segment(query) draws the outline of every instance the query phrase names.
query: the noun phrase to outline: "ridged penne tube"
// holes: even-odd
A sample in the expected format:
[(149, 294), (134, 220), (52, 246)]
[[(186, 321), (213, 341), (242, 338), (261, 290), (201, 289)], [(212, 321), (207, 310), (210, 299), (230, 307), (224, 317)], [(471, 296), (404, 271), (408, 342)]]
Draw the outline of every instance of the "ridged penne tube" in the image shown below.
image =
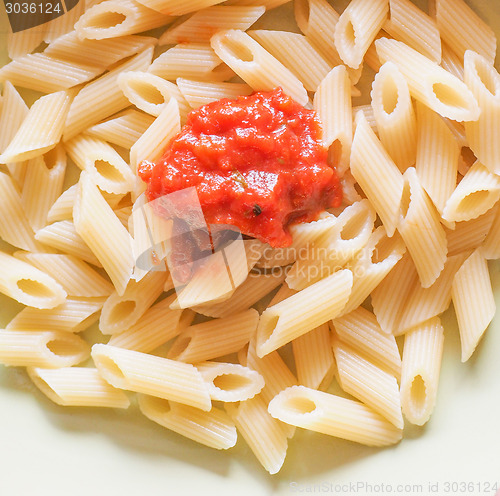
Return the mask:
[(204, 362), (195, 364), (207, 385), (211, 399), (216, 401), (231, 402), (243, 401), (252, 398), (260, 392), (265, 384), (264, 379), (259, 373), (252, 369), (239, 364), (216, 362)]
[(447, 201), (443, 210), (442, 216), (445, 221), (466, 221), (476, 218), (487, 211), (497, 202), (500, 197), (500, 178), (496, 175), (490, 172), (481, 162), (477, 161), (467, 172)]
[(51, 276), (27, 263), (17, 259), (6, 253), (0, 251), (0, 292), (8, 296), (25, 305), (41, 309), (48, 309), (53, 308), (65, 301), (66, 293), (59, 283), (56, 282)]
[(125, 148), (130, 149), (134, 144), (154, 121), (154, 117), (148, 114), (132, 109), (128, 109), (103, 122), (97, 124), (87, 129), (86, 133), (91, 136)]
[(486, 259), (493, 259), (500, 258), (500, 216), (498, 206), (495, 215), (493, 221), (485, 239), (482, 248), (483, 254)]
[[(85, 129), (118, 112), (129, 106), (129, 102), (117, 85), (117, 80), (120, 73), (126, 71), (136, 71), (146, 70), (151, 63), (153, 52), (153, 47), (148, 47), (143, 51), (109, 71), (99, 78), (86, 85), (76, 96), (73, 101), (69, 110), (65, 125), (63, 139), (66, 141), (74, 137)], [(93, 109), (93, 112), (88, 112), (89, 107)]]
[(235, 99), (244, 95), (250, 95), (253, 91), (251, 87), (243, 83), (217, 82), (213, 82), (193, 80), (182, 78), (178, 78), (176, 82), (183, 96), (192, 108), (194, 109), (206, 104), (225, 98)]
[(222, 81), (230, 79), (234, 76), (234, 72), (220, 59), (208, 43), (180, 43), (166, 51), (156, 58), (148, 69), (148, 71), (165, 79), (174, 81), (180, 77), (213, 82), (214, 81)]
[(411, 95), (444, 117), (459, 121), (474, 121), (479, 117), (480, 109), (472, 93), (462, 81), (420, 53), (399, 41), (382, 38), (375, 42), (377, 52), (382, 63), (392, 61), (398, 68), (407, 80)]
[(39, 230), (35, 235), (35, 239), (41, 243), (61, 251), (66, 254), (72, 255), (80, 259), (98, 267), (102, 267), (102, 265), (85, 242), (77, 232), (73, 223), (68, 220), (63, 220), (49, 225)]
[(315, 91), (320, 83), (331, 70), (331, 66), (322, 56), (304, 35), (283, 31), (261, 30), (252, 30), (247, 33), (274, 57), (292, 72), (302, 83), (307, 91)]
[(0, 238), (14, 246), (27, 250), (36, 250), (36, 244), (32, 227), (31, 227), (23, 209), (21, 196), (13, 180), (5, 173), (0, 171), (0, 214), (2, 221), (0, 224)]
[(383, 370), (361, 356), (354, 350), (337, 338), (333, 338), (333, 349), (337, 366), (337, 375), (340, 386), (344, 391), (358, 399), (395, 425), (399, 429), (404, 428), (404, 423), (401, 408), (401, 403), (398, 383), (395, 376)]
[(335, 45), (340, 56), (345, 64), (353, 68), (359, 67), (367, 50), (386, 21), (389, 10), (388, 0), (352, 0), (340, 17), (335, 28)]
[(500, 144), (496, 138), (500, 131), (500, 75), (491, 62), (471, 50), (467, 50), (464, 59), (464, 80), (479, 104), (481, 111), (478, 120), (465, 123), (465, 127), (468, 144), (478, 159), (492, 172), (498, 174), (500, 173)]
[(419, 281), (411, 288), (408, 298), (405, 303), (402, 311), (401, 318), (394, 332), (395, 335), (400, 335), (414, 327), (444, 312), (449, 306), (451, 302), (451, 287), (454, 276), (466, 258), (467, 254), (462, 253), (454, 256), (449, 256), (446, 262), (443, 270), (434, 284), (428, 288), (422, 288)]
[(168, 23), (172, 18), (142, 5), (138, 2), (131, 0), (107, 0), (107, 1), (93, 6), (84, 13), (75, 24), (75, 29), (77, 34), (80, 39), (87, 39), (98, 40), (116, 37), (138, 33), (159, 27)]
[(162, 293), (167, 274), (166, 272), (150, 272), (138, 282), (131, 280), (128, 283), (124, 293), (120, 295), (115, 291), (109, 296), (104, 305), (102, 311), (99, 324), (99, 328), (102, 333), (108, 335), (119, 333), (133, 326)]
[(229, 29), (237, 29), (245, 31), (264, 14), (265, 10), (264, 6), (240, 6), (216, 5), (196, 12), (187, 19), (181, 19), (168, 28), (159, 39), (159, 45), (182, 43), (209, 43), (211, 37), (215, 31)]
[(307, 92), (303, 85), (295, 75), (245, 32), (238, 30), (226, 30), (216, 33), (211, 39), (211, 45), (217, 55), (240, 77), (255, 90), (271, 90), (278, 86), (282, 87), (283, 91), (300, 104), (305, 105), (308, 100)]
[(71, 88), (86, 82), (94, 78), (103, 72), (102, 66), (82, 64), (77, 61), (69, 61), (60, 59), (41, 53), (34, 53), (20, 57), (4, 66), (0, 70), (0, 81), (9, 81), (14, 85), (29, 89), (43, 93), (48, 93), (57, 92)]
[(10, 81), (5, 81), (3, 85), (2, 98), (2, 104), (0, 107), (0, 123), (2, 130), (0, 137), (0, 152), (3, 152), (7, 147), (19, 129), (29, 112), (29, 109), (21, 96)]
[(405, 180), (401, 209), (400, 221), (397, 228), (402, 237), (415, 265), (422, 287), (427, 288), (433, 284), (443, 269), (447, 256), (447, 241), (446, 234), (440, 220), (439, 214), (420, 182), (415, 169), (411, 167), (405, 171), (403, 176)]
[(433, 0), (431, 4), (433, 12), (441, 37), (458, 56), (462, 59), (466, 50), (470, 49), (482, 55), (492, 63), (495, 58), (497, 42), (495, 34), (491, 27), (487, 24), (462, 0)]
[(90, 346), (77, 335), (57, 331), (17, 330), (0, 330), (0, 363), (10, 366), (18, 366), (52, 368), (69, 367), (85, 361), (90, 355)]
[(365, 300), (387, 275), (405, 253), (406, 249), (403, 242), (398, 234), (390, 238), (388, 237), (383, 227), (379, 226), (373, 233), (367, 243), (356, 255), (351, 262), (347, 265), (353, 274), (353, 279), (352, 290), (348, 300), (341, 314), (343, 315), (350, 312), (362, 304)]
[(19, 57), (23, 56), (35, 50), (40, 45), (44, 38), (44, 29), (40, 26), (34, 26), (34, 27), (20, 31), (7, 34), (7, 52), (10, 59), (14, 60)]
[(384, 446), (398, 443), (402, 437), (402, 431), (370, 408), (359, 402), (302, 386), (293, 386), (283, 391), (271, 401), (268, 408), (270, 413), (273, 417), (290, 424), (310, 430), (371, 446)]
[(362, 307), (359, 307), (350, 313), (337, 318), (332, 321), (335, 334), (344, 343), (351, 346), (357, 353), (363, 355), (371, 362), (380, 368), (399, 378), (401, 371), (401, 359), (397, 344), (394, 336), (384, 333), (381, 328), (374, 314)]
[(239, 286), (228, 300), (213, 304), (208, 303), (192, 307), (196, 312), (207, 316), (221, 318), (243, 311), (251, 307), (283, 282), (285, 277), (284, 270), (279, 274), (256, 274), (250, 273), (246, 280)]
[(47, 225), (47, 218), (50, 208), (62, 192), (65, 176), (67, 161), (65, 152), (61, 146), (57, 146), (44, 156), (40, 156), (30, 160), (28, 163), (23, 185), (21, 200), (25, 212), (32, 227), (35, 232)]
[(237, 440), (237, 433), (235, 425), (224, 411), (218, 408), (214, 407), (208, 412), (182, 404), (151, 396), (140, 394), (138, 398), (138, 404), (141, 411), (147, 418), (174, 432), (197, 442), (215, 449), (228, 449), (234, 446)]
[(410, 94), (406, 80), (394, 63), (386, 62), (375, 76), (371, 93), (372, 105), (379, 137), (386, 150), (399, 169), (403, 172), (409, 167), (415, 164), (417, 133), (417, 123)]
[(329, 324), (325, 323), (292, 341), (292, 346), (296, 369), (298, 382), (303, 385), (315, 389), (326, 389), (333, 378), (335, 365), (333, 354), (330, 345), (331, 338), (328, 325)]
[(441, 66), (446, 70), (463, 81), (464, 75), (464, 63), (463, 56), (459, 57), (448, 45), (448, 44), (442, 41), (442, 51)]
[(138, 71), (122, 72), (118, 78), (118, 84), (120, 88), (131, 103), (141, 110), (156, 117), (160, 114), (170, 100), (174, 98), (179, 105), (179, 109), (184, 120), (190, 109), (189, 105), (182, 95), (178, 87), (173, 83), (151, 73)]
[(446, 202), (455, 189), (457, 181), (457, 171), (460, 148), (451, 130), (440, 116), (422, 103), (417, 102), (418, 139), (416, 142), (417, 150), (415, 167), (419, 180), (441, 215)]
[(94, 66), (99, 66), (104, 70), (115, 64), (124, 58), (129, 57), (142, 51), (149, 46), (153, 46), (157, 43), (156, 39), (152, 37), (131, 35), (101, 40), (84, 39), (80, 39), (76, 31), (72, 31), (57, 38), (44, 50), (44, 54), (63, 60)]
[(153, 162), (161, 156), (170, 140), (180, 132), (181, 125), (178, 101), (173, 98), (171, 98), (159, 115), (130, 149), (130, 161), (132, 169), (136, 170), (137, 166), (144, 160)]
[(181, 321), (181, 316), (187, 311), (180, 309), (171, 309), (170, 304), (175, 300), (175, 295), (171, 295), (152, 306), (147, 310), (136, 323), (129, 328), (121, 332), (112, 335), (108, 344), (118, 347), (130, 349), (146, 353), (151, 352), (171, 339), (177, 336), (183, 329)]
[[(404, 184), (403, 176), (369, 125), (363, 113), (359, 112), (356, 115), (356, 127), (351, 151), (350, 168), (352, 174), (382, 220), (388, 236), (394, 235), (399, 217), (399, 213)], [(384, 181), (380, 181), (379, 177), (384, 177)]]
[(195, 363), (206, 360), (210, 360), (238, 351), (246, 345), (254, 334), (258, 324), (259, 316), (258, 312), (252, 308), (243, 312), (220, 319), (216, 319), (206, 322), (190, 326), (180, 334), (170, 349), (168, 357), (183, 362)]
[(267, 409), (267, 405), (260, 396), (256, 397), (236, 405), (232, 404), (226, 404), (225, 408), (240, 433), (265, 470), (271, 474), (277, 473), (281, 468), (284, 462), (288, 445), (287, 437), (281, 424), (271, 416)]
[(55, 147), (61, 137), (65, 121), (70, 105), (72, 97), (68, 92), (63, 91), (40, 97), (32, 106), (12, 140), (0, 156), (0, 163), (7, 163), (25, 160), (41, 155)]
[(177, 0), (136, 0), (140, 3), (152, 9), (173, 16), (179, 16), (203, 9), (205, 9), (216, 4), (221, 3), (221, 0), (191, 0), (184, 2)]
[(64, 367), (59, 369), (28, 368), (29, 377), (38, 388), (43, 393), (51, 400), (57, 404), (63, 406), (96, 407), (119, 408), (127, 409), (131, 402), (123, 391), (112, 386), (101, 377), (97, 369), (88, 367)]
[(320, 82), (315, 93), (313, 103), (323, 128), (322, 140), (325, 147), (330, 148), (333, 162), (336, 166), (339, 175), (348, 168), (353, 135), (353, 125), (351, 95), (351, 84), (346, 67), (340, 65), (333, 68)]
[(49, 210), (47, 214), (47, 223), (53, 223), (57, 221), (68, 220), (72, 220), (72, 214), (73, 206), (77, 188), (76, 184), (63, 191), (61, 194), (55, 201)]
[(146, 394), (192, 406), (208, 412), (212, 406), (207, 387), (197, 369), (192, 365), (135, 351), (102, 344), (95, 344), (92, 348), (92, 357), (97, 368), (102, 377), (114, 387)]
[(88, 328), (98, 320), (100, 311), (105, 301), (105, 297), (86, 298), (76, 297), (68, 297), (63, 303), (51, 309), (39, 309), (30, 307), (26, 307), (13, 318), (7, 325), (7, 329), (28, 330), (32, 329), (43, 330), (50, 330), (77, 333), (82, 331)]
[(493, 293), (487, 263), (480, 247), (468, 257), (455, 275), (452, 285), (452, 299), (459, 327), (462, 351), (461, 356), (462, 363), (466, 361), (471, 357), (486, 329), (492, 320), (496, 310), (495, 299)]
[(75, 257), (70, 255), (47, 253), (38, 253), (18, 252), (14, 254), (16, 258), (29, 263), (39, 269), (51, 275), (63, 288), (69, 296), (82, 297), (92, 297), (109, 296), (113, 291), (113, 287), (111, 283), (83, 261)]
[(439, 317), (434, 317), (409, 331), (405, 336), (403, 351), (401, 385), (401, 402), (404, 415), (412, 424), (423, 425), (428, 421), (434, 409), (438, 387), (443, 349), (444, 336), (443, 329)]
[(379, 324), (384, 333), (391, 334), (397, 333), (399, 323), (403, 315), (404, 306), (413, 288), (418, 284), (418, 275), (412, 259), (409, 253), (405, 253), (389, 273), (371, 293), (371, 300), (374, 313)]
[(279, 303), (267, 308), (262, 314), (257, 331), (257, 352), (260, 357), (264, 356), (303, 334), (336, 317), (343, 309), (350, 296), (353, 283), (353, 273), (348, 270), (340, 270)]
[(394, 38), (405, 43), (438, 64), (441, 62), (441, 42), (440, 33), (435, 21), (421, 10), (409, 0), (390, 0), (389, 4), (390, 8), (390, 17), (382, 28)]
[(75, 229), (84, 241), (90, 248), (102, 265), (113, 283), (118, 294), (123, 294), (131, 277), (134, 264), (134, 260), (132, 252), (132, 240), (130, 235), (121, 223), (111, 208), (106, 202), (89, 175), (84, 170), (80, 176), (79, 187), (73, 213)]

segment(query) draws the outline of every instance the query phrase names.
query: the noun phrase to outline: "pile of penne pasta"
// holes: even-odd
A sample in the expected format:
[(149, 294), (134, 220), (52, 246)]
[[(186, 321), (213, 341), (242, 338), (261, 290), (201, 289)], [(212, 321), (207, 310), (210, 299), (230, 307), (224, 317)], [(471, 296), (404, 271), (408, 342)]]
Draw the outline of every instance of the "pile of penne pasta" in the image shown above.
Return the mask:
[[(453, 302), (462, 343), (462, 362), (471, 356), (494, 315), (496, 307), (486, 261), (500, 257), (500, 76), (494, 67), (496, 35), (462, 0), (434, 0), (428, 15), (407, 0), (353, 0), (341, 14), (327, 0), (294, 0), (296, 32), (250, 29), (258, 19), (287, 0), (104, 0), (87, 0), (50, 24), (9, 35), (8, 51), (12, 61), (0, 68), (2, 91), (0, 114), (0, 236), (4, 242), (0, 258), (0, 292), (26, 306), (0, 332), (0, 364), (26, 367), (31, 379), (45, 395), (60, 405), (127, 408), (133, 399), (146, 417), (182, 435), (219, 450), (233, 447), (240, 433), (268, 473), (279, 472), (296, 426), (372, 446), (390, 445), (401, 440), (405, 420), (420, 426), (429, 420), (436, 399), (443, 348), (443, 328), (439, 317)], [(144, 214), (147, 203), (135, 170), (142, 160), (158, 160), (170, 139), (179, 132), (190, 110), (219, 99), (280, 87), (300, 104), (316, 109), (323, 127), (323, 140), (343, 182), (343, 208), (325, 212), (314, 222), (292, 226), (293, 245), (274, 249), (256, 240), (244, 239), (246, 262), (227, 293), (219, 292), (227, 263), (203, 265), (179, 294), (166, 267), (167, 243), (159, 252), (149, 235), (162, 241), (168, 228)], [(368, 104), (352, 107), (360, 77), (373, 82)], [(159, 270), (147, 270), (136, 261), (145, 253)], [(326, 392), (335, 380), (346, 394)], [(27, 107), (26, 90), (36, 91), (34, 103)], [(159, 37), (143, 33), (164, 26)], [(100, 336), (86, 330), (98, 324)], [(285, 361), (281, 352), (290, 349), (291, 357)]]

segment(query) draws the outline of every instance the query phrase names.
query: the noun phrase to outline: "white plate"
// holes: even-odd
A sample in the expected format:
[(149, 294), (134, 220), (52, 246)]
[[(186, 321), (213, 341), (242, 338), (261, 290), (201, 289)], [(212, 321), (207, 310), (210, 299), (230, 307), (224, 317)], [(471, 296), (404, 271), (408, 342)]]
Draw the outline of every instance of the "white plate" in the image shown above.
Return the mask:
[[(473, 358), (466, 364), (460, 364), (460, 347), (454, 315), (449, 310), (444, 317), (446, 331), (444, 360), (437, 406), (431, 421), (423, 428), (407, 427), (402, 443), (387, 449), (375, 449), (300, 430), (290, 444), (285, 466), (277, 476), (270, 476), (262, 469), (244, 442), (240, 440), (235, 448), (226, 452), (211, 450), (167, 431), (139, 415), (134, 406), (130, 411), (103, 411), (98, 409), (64, 408), (53, 404), (34, 388), (22, 369), (0, 367), (0, 496), (121, 495), (125, 496), (210, 495), (248, 495), (321, 493), (334, 494), (435, 494), (494, 495), (494, 483), (500, 485), (500, 316), (493, 322)], [(500, 32), (500, 2), (474, 0), (469, 3)], [(4, 325), (21, 307), (0, 296), (0, 325)], [(500, 307), (500, 262), (490, 264), (493, 285)], [(291, 6), (286, 6), (273, 17), (280, 22), (291, 15)], [(0, 37), (5, 58), (5, 36)]]

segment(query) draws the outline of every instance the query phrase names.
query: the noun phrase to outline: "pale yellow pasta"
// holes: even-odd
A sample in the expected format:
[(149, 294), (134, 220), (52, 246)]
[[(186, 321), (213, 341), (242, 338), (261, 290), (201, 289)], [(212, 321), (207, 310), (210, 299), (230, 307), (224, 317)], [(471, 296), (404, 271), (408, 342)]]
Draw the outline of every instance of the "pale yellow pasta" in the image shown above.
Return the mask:
[(497, 137), (500, 132), (500, 75), (491, 62), (471, 50), (467, 50), (464, 59), (464, 80), (479, 104), (481, 111), (478, 120), (464, 123), (468, 145), (477, 157), (492, 173), (500, 174), (500, 146)]
[(25, 160), (41, 155), (55, 147), (61, 138), (65, 120), (71, 103), (72, 97), (69, 92), (62, 91), (41, 97), (32, 105), (29, 111), (12, 140), (0, 156), (0, 163), (7, 163)]
[(19, 330), (0, 330), (0, 363), (9, 366), (18, 366), (52, 368), (58, 368), (76, 365), (88, 359), (90, 355), (90, 346), (77, 335), (59, 331), (39, 331), (31, 329), (27, 331)]
[(278, 86), (282, 87), (283, 91), (296, 101), (303, 105), (307, 103), (308, 99), (307, 91), (297, 77), (258, 43), (242, 30), (222, 30), (211, 37), (211, 45), (216, 54), (240, 77), (255, 90), (271, 90)]
[(177, 78), (177, 85), (182, 94), (192, 108), (195, 109), (201, 106), (218, 100), (224, 98), (236, 99), (240, 96), (251, 94), (253, 91), (251, 87), (243, 83), (219, 82), (221, 83), (186, 79), (184, 78)]
[(173, 16), (179, 16), (210, 7), (221, 2), (221, 0), (189, 0), (183, 2), (179, 0), (136, 0), (140, 3), (154, 10)]
[(444, 335), (442, 326), (439, 317), (434, 317), (415, 327), (405, 334), (402, 363), (401, 388), (401, 401), (404, 415), (412, 424), (423, 425), (428, 421), (434, 409), (437, 394), (443, 350)]
[(7, 51), (9, 58), (13, 60), (32, 52), (39, 46), (44, 39), (44, 28), (40, 26), (34, 26), (34, 27), (20, 31), (7, 34)]
[(409, 167), (415, 164), (416, 155), (417, 123), (410, 94), (406, 80), (394, 63), (386, 62), (380, 69), (375, 77), (371, 92), (372, 106), (380, 140), (396, 165), (403, 172)]
[(460, 148), (452, 132), (440, 116), (422, 103), (417, 102), (416, 106), (417, 110), (418, 132), (416, 161), (415, 168), (419, 179), (423, 187), (430, 197), (439, 213), (443, 212), (446, 202), (455, 189), (457, 181), (457, 171)]
[(151, 272), (139, 281), (130, 280), (128, 283), (124, 293), (120, 296), (117, 292), (113, 292), (106, 301), (103, 307), (99, 323), (99, 328), (102, 333), (106, 335), (112, 335), (123, 331), (132, 327), (163, 292), (164, 284), (167, 277), (167, 272)]
[(353, 126), (351, 92), (351, 85), (347, 70), (342, 64), (333, 68), (320, 82), (314, 96), (314, 108), (322, 124), (323, 133), (322, 140), (325, 147), (330, 148), (330, 154), (340, 176), (348, 169), (353, 135)]
[(471, 357), (486, 329), (492, 320), (496, 309), (487, 263), (480, 247), (474, 251), (465, 261), (455, 275), (453, 280), (451, 294), (460, 332), (461, 346), (461, 359), (464, 363)]
[(407, 251), (389, 273), (371, 293), (371, 300), (374, 313), (381, 328), (386, 334), (397, 334), (398, 327), (399, 323), (403, 316), (404, 306), (411, 292), (418, 283), (419, 286), (417, 271), (410, 255)]
[(396, 335), (400, 335), (414, 327), (444, 312), (449, 306), (451, 302), (451, 289), (453, 278), (465, 259), (467, 255), (462, 253), (454, 256), (449, 256), (446, 262), (443, 270), (434, 284), (428, 288), (422, 288), (419, 281), (410, 289), (408, 298), (403, 306), (401, 317), (397, 327), (393, 332)]
[(52, 223), (57, 221), (70, 220), (72, 219), (74, 199), (75, 199), (77, 187), (75, 183), (75, 185), (71, 186), (63, 192), (61, 194), (54, 202), (47, 214), (47, 222)]
[(389, 61), (394, 62), (407, 80), (411, 95), (444, 117), (459, 121), (474, 121), (479, 117), (480, 109), (472, 93), (462, 81), (420, 53), (399, 41), (382, 38), (375, 42), (378, 55), (382, 63)]
[(180, 43), (158, 56), (148, 69), (148, 71), (165, 79), (174, 81), (180, 77), (213, 82), (214, 81), (224, 81), (230, 79), (235, 75), (233, 71), (223, 63), (208, 43)]
[(353, 107), (353, 121), (355, 124), (356, 115), (361, 111), (366, 119), (370, 127), (374, 133), (378, 136), (378, 130), (373, 108), (371, 104), (367, 105), (360, 105)]
[(449, 46), (446, 42), (442, 41), (442, 49), (441, 66), (446, 70), (460, 79), (463, 80), (464, 74), (464, 62), (463, 57), (458, 56)]
[(494, 214), (494, 218), (483, 244), (483, 254), (486, 259), (493, 259), (500, 258), (500, 217), (498, 209), (498, 206)]
[(261, 30), (252, 30), (247, 33), (274, 57), (292, 72), (302, 83), (307, 91), (315, 91), (320, 83), (326, 76), (332, 67), (307, 39), (304, 35), (283, 31)]
[(153, 29), (166, 24), (173, 19), (169, 16), (161, 14), (154, 10), (148, 8), (133, 0), (109, 0), (93, 6), (84, 13), (75, 24), (75, 29), (77, 34), (80, 39), (87, 39), (98, 40), (133, 34)]
[(106, 271), (114, 285), (118, 294), (123, 295), (132, 273), (134, 262), (132, 251), (132, 240), (130, 235), (121, 223), (103, 197), (87, 172), (83, 171), (80, 177), (79, 185), (73, 213), (75, 230), (93, 252)]
[(65, 14), (50, 21), (43, 26), (46, 27), (44, 40), (46, 43), (50, 43), (65, 34), (73, 30), (74, 24), (76, 21), (83, 13), (88, 6), (88, 0), (83, 1), (85, 2), (79, 2), (75, 5), (67, 5)]
[(259, 373), (252, 369), (239, 364), (219, 362), (207, 362), (209, 361), (195, 364), (207, 385), (211, 399), (215, 401), (231, 402), (244, 401), (252, 398), (260, 392), (264, 386), (264, 379)]
[(257, 332), (257, 352), (260, 357), (264, 356), (296, 338), (335, 317), (343, 310), (350, 295), (353, 282), (353, 273), (348, 270), (340, 270), (284, 300), (266, 309), (261, 316)]
[(258, 312), (252, 308), (243, 312), (220, 319), (216, 319), (190, 326), (183, 331), (178, 337), (170, 349), (168, 357), (183, 362), (195, 363), (220, 357), (232, 353), (237, 352), (247, 344), (255, 332), (259, 318)]
[(99, 313), (105, 301), (106, 297), (94, 297), (90, 298), (74, 297), (68, 297), (62, 304), (50, 309), (42, 309), (26, 307), (13, 318), (7, 325), (7, 329), (24, 330), (29, 330), (33, 329), (50, 331), (49, 330), (73, 333), (77, 333), (86, 329), (99, 320)]
[(394, 38), (405, 43), (438, 64), (441, 62), (441, 43), (440, 32), (436, 24), (435, 20), (431, 18), (409, 0), (390, 0), (389, 4), (390, 8), (390, 17), (382, 28)]
[[(297, 373), (297, 379), (300, 384), (313, 389), (319, 389), (323, 390), (327, 388), (333, 378), (335, 367), (335, 362), (330, 344), (331, 338), (328, 323), (326, 323), (300, 336), (292, 341), (293, 354)], [(288, 387), (293, 384), (287, 384)]]
[(181, 316), (191, 312), (180, 309), (171, 309), (170, 306), (175, 299), (175, 295), (171, 295), (152, 306), (140, 317), (134, 325), (123, 331), (112, 335), (108, 344), (118, 347), (130, 349), (146, 353), (151, 352), (171, 339), (177, 336), (183, 329), (181, 320)]
[(272, 474), (277, 473), (281, 468), (284, 462), (288, 445), (287, 437), (285, 431), (280, 423), (272, 417), (267, 408), (267, 405), (260, 396), (256, 397), (236, 405), (230, 403), (225, 405), (226, 410), (236, 426), (238, 431), (242, 436), (265, 470)]
[(0, 215), (2, 219), (0, 223), (0, 238), (14, 246), (20, 248), (27, 250), (36, 250), (36, 245), (33, 230), (25, 213), (22, 206), (22, 199), (17, 187), (11, 177), (5, 173), (0, 171)]
[[(364, 113), (358, 112), (356, 116), (356, 127), (352, 147), (350, 169), (353, 176), (380, 217), (389, 237), (394, 234), (399, 217), (399, 212), (404, 182), (402, 174), (370, 127)], [(382, 176), (385, 181), (379, 181)]]
[(146, 417), (164, 427), (185, 437), (212, 448), (221, 450), (233, 447), (237, 440), (237, 432), (234, 424), (226, 413), (221, 409), (214, 407), (208, 412), (193, 407), (156, 397), (138, 394), (138, 403), (140, 410)]
[[(120, 73), (124, 71), (146, 70), (151, 62), (154, 48), (150, 47), (143, 51), (108, 72), (99, 78), (86, 85), (76, 96), (72, 103), (66, 120), (63, 139), (66, 141), (74, 137), (82, 131), (128, 106), (129, 102), (117, 85), (117, 80)], [(88, 108), (92, 108), (92, 112), (88, 112)]]
[(208, 389), (199, 372), (193, 365), (135, 351), (103, 344), (95, 344), (92, 348), (92, 358), (102, 377), (114, 387), (146, 394), (192, 406), (208, 412), (212, 407)]
[(389, 10), (388, 0), (352, 0), (341, 15), (335, 27), (335, 46), (341, 58), (347, 66), (357, 69), (361, 64), (364, 56), (379, 31), (386, 21)]
[(130, 401), (124, 392), (108, 384), (99, 374), (97, 369), (88, 367), (65, 367), (56, 369), (34, 368), (29, 367), (28, 371), (29, 377), (42, 393), (58, 405), (67, 406), (121, 408), (129, 408)]
[[(447, 241), (446, 234), (440, 220), (440, 216), (419, 180), (415, 168), (411, 167), (405, 171), (403, 176), (405, 180), (401, 209), (401, 217), (397, 228), (402, 237), (415, 265), (422, 287), (427, 288), (433, 284), (443, 269), (447, 256)], [(421, 233), (425, 231), (425, 237)]]
[(471, 49), (487, 58), (490, 62), (494, 62), (497, 42), (495, 34), (491, 27), (486, 23), (462, 0), (432, 0), (431, 5), (433, 14), (440, 32), (441, 37), (458, 56), (462, 59), (466, 50)]
[(332, 322), (335, 334), (339, 337), (341, 341), (351, 346), (359, 354), (363, 355), (378, 367), (399, 378), (401, 371), (401, 359), (397, 344), (394, 336), (384, 333), (374, 314), (360, 306), (351, 312), (335, 319)]
[(209, 43), (211, 37), (215, 31), (226, 29), (239, 29), (245, 31), (264, 14), (265, 10), (264, 6), (241, 6), (218, 5), (199, 10), (186, 19), (180, 19), (167, 29), (158, 40), (159, 45), (182, 43)]
[(399, 430), (404, 427), (398, 383), (395, 376), (383, 370), (358, 354), (349, 346), (336, 337), (333, 341), (333, 349), (337, 366), (337, 375), (339, 383), (344, 391), (358, 399), (395, 425)]
[(477, 161), (467, 172), (448, 199), (443, 210), (442, 217), (447, 221), (466, 221), (476, 218), (487, 211), (497, 202), (500, 197), (500, 178), (496, 175), (491, 173), (481, 162)]
[(175, 135), (179, 133), (181, 125), (179, 107), (176, 99), (171, 98), (159, 115), (130, 149), (130, 159), (131, 167), (134, 171), (144, 159), (153, 162), (159, 158), (163, 153), (168, 143)]
[(272, 416), (284, 422), (314, 431), (371, 446), (384, 446), (397, 443), (402, 438), (402, 431), (368, 407), (359, 402), (302, 386), (292, 386), (278, 394), (269, 404), (269, 411)]
[(66, 293), (60, 284), (55, 281), (50, 275), (38, 269), (27, 263), (17, 259), (6, 253), (0, 251), (0, 292), (8, 296), (25, 305), (41, 309), (48, 309), (53, 308), (65, 301)]
[(102, 265), (95, 255), (76, 230), (73, 222), (69, 220), (63, 220), (49, 225), (36, 232), (35, 239), (41, 243), (67, 254), (72, 255), (80, 259), (98, 267), (102, 267)]

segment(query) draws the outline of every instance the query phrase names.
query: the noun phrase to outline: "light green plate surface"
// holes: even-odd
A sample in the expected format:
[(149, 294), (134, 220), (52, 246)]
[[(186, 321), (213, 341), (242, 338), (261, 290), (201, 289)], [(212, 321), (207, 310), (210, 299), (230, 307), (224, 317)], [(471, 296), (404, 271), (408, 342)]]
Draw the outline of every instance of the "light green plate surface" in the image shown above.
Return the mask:
[[(423, 428), (407, 428), (403, 442), (389, 449), (374, 449), (300, 430), (290, 444), (287, 459), (281, 472), (275, 476), (266, 475), (242, 439), (230, 452), (213, 451), (169, 432), (140, 416), (135, 406), (128, 411), (102, 411), (97, 409), (63, 408), (53, 404), (34, 388), (21, 369), (0, 367), (0, 496), (88, 496), (92, 494), (109, 496), (226, 495), (308, 494), (313, 493), (340, 494), (458, 494), (473, 495), (494, 494), (492, 487), (495, 482), (500, 486), (500, 316), (493, 322), (473, 358), (466, 364), (460, 364), (460, 346), (453, 312), (447, 312), (444, 317), (446, 331), (444, 360), (437, 406), (431, 421)], [(500, 1), (474, 0), (469, 3), (500, 32)], [(0, 325), (4, 325), (21, 307), (0, 296)], [(500, 262), (490, 264), (493, 287), (500, 307)], [(292, 14), (287, 5), (275, 19), (281, 29), (284, 18)], [(5, 38), (0, 34), (1, 47), (5, 53)]]

